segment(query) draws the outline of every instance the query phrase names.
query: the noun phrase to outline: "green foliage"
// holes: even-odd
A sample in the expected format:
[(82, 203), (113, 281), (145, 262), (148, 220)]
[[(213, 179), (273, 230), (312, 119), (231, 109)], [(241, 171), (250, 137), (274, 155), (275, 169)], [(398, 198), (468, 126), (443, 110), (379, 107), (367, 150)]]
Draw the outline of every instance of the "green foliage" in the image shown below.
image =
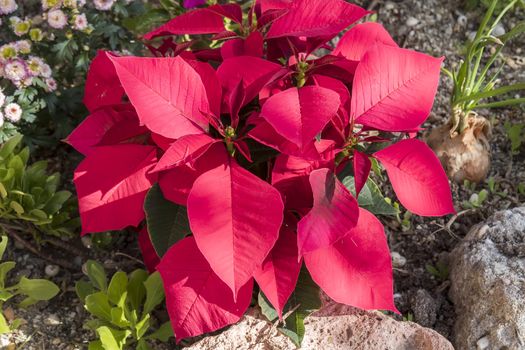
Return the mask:
[[(492, 0), (466, 0), (466, 9), (470, 11), (475, 9), (479, 7), (480, 5), (484, 7), (485, 8), (489, 8), (491, 5)], [(496, 15), (497, 14), (501, 13), (504, 9), (511, 1), (512, 0), (500, 0), (496, 6), (495, 11)], [(520, 6), (525, 7), (525, 1), (521, 0), (517, 2), (516, 6)]]
[(522, 145), (525, 140), (525, 123), (518, 123), (512, 124), (507, 121), (504, 125), (507, 135), (511, 143), (511, 150), (512, 154), (518, 154)]
[(277, 329), (282, 333), (289, 337), (299, 347), (304, 337), (304, 319), (310, 314), (321, 307), (320, 292), (319, 287), (314, 283), (306, 269), (303, 267), (300, 274), (296, 287), (289, 299), (283, 311), (283, 320), (278, 320), (278, 315), (276, 311), (269, 302), (262, 292), (259, 292), (258, 303), (264, 316), (271, 322), (277, 322)]
[(0, 334), (12, 332), (20, 325), (21, 320), (15, 319), (9, 323), (3, 315), (3, 306), (5, 302), (17, 296), (22, 296), (25, 298), (18, 304), (22, 307), (27, 307), (41, 301), (49, 300), (56, 296), (60, 290), (53, 282), (45, 279), (29, 279), (22, 276), (18, 283), (10, 286), (6, 286), (8, 273), (16, 266), (15, 262), (11, 261), (4, 261), (3, 257), (7, 247), (8, 241), (7, 236), (1, 236), (0, 243), (0, 330)]
[[(359, 206), (371, 212), (376, 215), (386, 215), (395, 216), (399, 214), (399, 208), (392, 205), (388, 199), (384, 197), (379, 187), (370, 176), (359, 194), (358, 199)], [(351, 164), (349, 164), (338, 176), (343, 185), (355, 196), (355, 181)], [(376, 168), (380, 165), (373, 163), (374, 171), (380, 174), (381, 170)]]
[(174, 203), (165, 199), (159, 185), (155, 184), (148, 193), (145, 201), (144, 208), (146, 215), (148, 230), (152, 243), (158, 255), (162, 257), (171, 246), (183, 238), (191, 231), (185, 207)]
[(60, 177), (58, 173), (47, 175), (47, 161), (39, 161), (29, 165), (29, 148), (19, 148), (23, 135), (16, 135), (4, 143), (0, 150), (0, 219), (13, 220), (21, 220), (36, 226), (40, 231), (57, 236), (70, 236), (80, 224), (76, 214), (76, 202), (69, 191), (58, 191)]
[[(454, 86), (452, 99), (453, 119), (453, 131), (463, 132), (467, 126), (466, 118), (474, 109), (503, 107), (525, 103), (525, 98), (508, 97), (509, 93), (525, 89), (525, 83), (518, 83), (508, 86), (496, 87), (497, 78), (504, 67), (504, 61), (492, 73), (492, 69), (502, 56), (502, 50), (507, 42), (525, 31), (525, 22), (521, 22), (508, 32), (498, 37), (494, 36), (494, 30), (508, 12), (517, 4), (519, 0), (507, 1), (500, 13), (496, 15), (496, 7), (503, 2), (492, 0), (473, 40), (467, 45), (465, 57), (457, 70), (452, 72), (444, 69), (445, 73), (453, 80)], [(482, 103), (484, 100), (508, 95), (506, 98)], [(486, 52), (489, 47), (494, 48), (485, 62)]]
[(106, 350), (137, 349), (143, 350), (152, 349), (150, 342), (155, 341), (167, 342), (169, 338), (173, 336), (173, 331), (169, 322), (157, 326), (151, 314), (154, 309), (164, 301), (164, 294), (162, 281), (158, 272), (148, 275), (146, 271), (139, 269), (128, 275), (121, 271), (116, 272), (109, 281), (103, 266), (97, 262), (91, 260), (86, 263), (85, 268), (89, 281), (81, 280), (76, 283), (77, 294), (84, 304), (87, 311), (91, 314), (92, 318), (85, 323), (85, 327), (96, 332), (99, 340), (93, 341), (89, 344), (89, 350)]
[(449, 267), (444, 264), (440, 262), (438, 262), (435, 266), (428, 264), (426, 266), (426, 270), (432, 275), (438, 279), (442, 281), (444, 281), (448, 279), (449, 273)]

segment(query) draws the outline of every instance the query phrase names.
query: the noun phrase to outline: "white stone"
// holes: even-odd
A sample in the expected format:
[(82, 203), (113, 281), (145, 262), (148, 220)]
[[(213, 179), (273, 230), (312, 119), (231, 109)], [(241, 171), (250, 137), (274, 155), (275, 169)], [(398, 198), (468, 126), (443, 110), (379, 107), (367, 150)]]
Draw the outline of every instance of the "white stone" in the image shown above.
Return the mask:
[(407, 259), (400, 254), (400, 253), (393, 251), (391, 253), (392, 263), (393, 267), (400, 268), (406, 265)]
[(419, 22), (419, 20), (417, 18), (413, 17), (409, 17), (406, 21), (406, 25), (410, 27), (412, 27), (416, 26)]

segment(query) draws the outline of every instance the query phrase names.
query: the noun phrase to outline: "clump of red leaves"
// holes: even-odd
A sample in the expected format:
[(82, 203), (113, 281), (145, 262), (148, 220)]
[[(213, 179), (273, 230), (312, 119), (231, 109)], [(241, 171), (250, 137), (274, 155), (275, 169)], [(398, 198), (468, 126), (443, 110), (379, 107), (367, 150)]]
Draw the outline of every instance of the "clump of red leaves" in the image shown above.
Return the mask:
[[(84, 102), (92, 114), (71, 134), (67, 141), (86, 157), (74, 173), (84, 234), (141, 225), (145, 218), (143, 206), (147, 191), (158, 182), (166, 199), (186, 208), (191, 232), (170, 247), (157, 267), (163, 277), (168, 308), (177, 340), (209, 332), (238, 321), (250, 304), (254, 280), (280, 315), (295, 286), (303, 261), (313, 280), (335, 301), (367, 309), (394, 310), (391, 261), (383, 227), (376, 217), (359, 206), (355, 198), (336, 176), (349, 165), (352, 170), (357, 194), (364, 186), (371, 170), (371, 158), (376, 158), (385, 169), (400, 202), (411, 212), (426, 216), (440, 216), (454, 212), (448, 181), (436, 157), (424, 143), (408, 136), (418, 131), (430, 112), (439, 79), (441, 59), (398, 47), (382, 26), (375, 23), (356, 24), (347, 31), (334, 49), (326, 43), (369, 12), (342, 0), (259, 0), (244, 16), (238, 4), (216, 5), (187, 12), (146, 35), (145, 39), (187, 34), (195, 39), (187, 43), (166, 38), (160, 47), (150, 47), (156, 58), (118, 56), (101, 51), (89, 70)], [(213, 48), (201, 46), (205, 34), (221, 44)], [(367, 155), (370, 143), (380, 150)]]

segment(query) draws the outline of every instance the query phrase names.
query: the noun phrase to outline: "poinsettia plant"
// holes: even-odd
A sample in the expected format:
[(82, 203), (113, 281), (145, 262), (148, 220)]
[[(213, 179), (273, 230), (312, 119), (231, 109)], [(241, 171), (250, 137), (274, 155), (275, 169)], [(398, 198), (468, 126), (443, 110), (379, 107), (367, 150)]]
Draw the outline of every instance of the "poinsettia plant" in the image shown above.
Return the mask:
[[(342, 0), (259, 0), (245, 14), (237, 3), (198, 8), (175, 18), (145, 36), (154, 57), (132, 57), (100, 52), (89, 70), (84, 101), (91, 114), (66, 140), (86, 157), (74, 173), (84, 234), (133, 226), (143, 229), (139, 239), (145, 249), (147, 261), (160, 272), (164, 283), (167, 307), (177, 340), (210, 332), (238, 321), (250, 305), (255, 282), (261, 293), (259, 300), (273, 307), (276, 319), (287, 315), (288, 330), (301, 327), (300, 320), (317, 302), (290, 303), (316, 285), (337, 302), (362, 308), (397, 311), (393, 301), (392, 265), (384, 229), (367, 200), (379, 191), (372, 181), (371, 170), (381, 163), (401, 204), (416, 215), (439, 216), (454, 212), (449, 184), (438, 159), (424, 143), (413, 138), (431, 110), (438, 83), (442, 59), (398, 47), (383, 27), (375, 22), (352, 25), (367, 15), (368, 11)], [(330, 40), (351, 26), (333, 48)]]

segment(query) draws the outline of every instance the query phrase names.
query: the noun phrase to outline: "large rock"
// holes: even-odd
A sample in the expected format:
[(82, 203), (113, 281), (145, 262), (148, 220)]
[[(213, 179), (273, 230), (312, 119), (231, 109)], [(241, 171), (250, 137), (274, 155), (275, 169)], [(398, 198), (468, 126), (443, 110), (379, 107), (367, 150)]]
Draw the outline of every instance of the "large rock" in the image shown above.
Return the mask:
[(475, 226), (468, 234), (464, 240), (451, 254), (451, 283), (450, 296), (455, 305), (458, 318), (454, 330), (455, 345), (458, 350), (485, 349), (503, 349), (512, 350), (525, 349), (525, 207), (497, 212), (483, 224)]
[[(379, 312), (369, 312), (346, 306), (331, 304), (313, 314), (305, 320), (305, 334), (302, 344), (302, 349), (311, 350), (429, 350), (453, 350), (452, 345), (435, 331), (425, 328), (411, 322), (399, 322)], [(196, 350), (221, 349), (250, 350), (293, 350), (297, 349), (289, 339), (280, 333), (269, 323), (261, 319), (256, 311), (252, 311), (238, 323), (219, 335), (207, 337), (187, 349)]]

